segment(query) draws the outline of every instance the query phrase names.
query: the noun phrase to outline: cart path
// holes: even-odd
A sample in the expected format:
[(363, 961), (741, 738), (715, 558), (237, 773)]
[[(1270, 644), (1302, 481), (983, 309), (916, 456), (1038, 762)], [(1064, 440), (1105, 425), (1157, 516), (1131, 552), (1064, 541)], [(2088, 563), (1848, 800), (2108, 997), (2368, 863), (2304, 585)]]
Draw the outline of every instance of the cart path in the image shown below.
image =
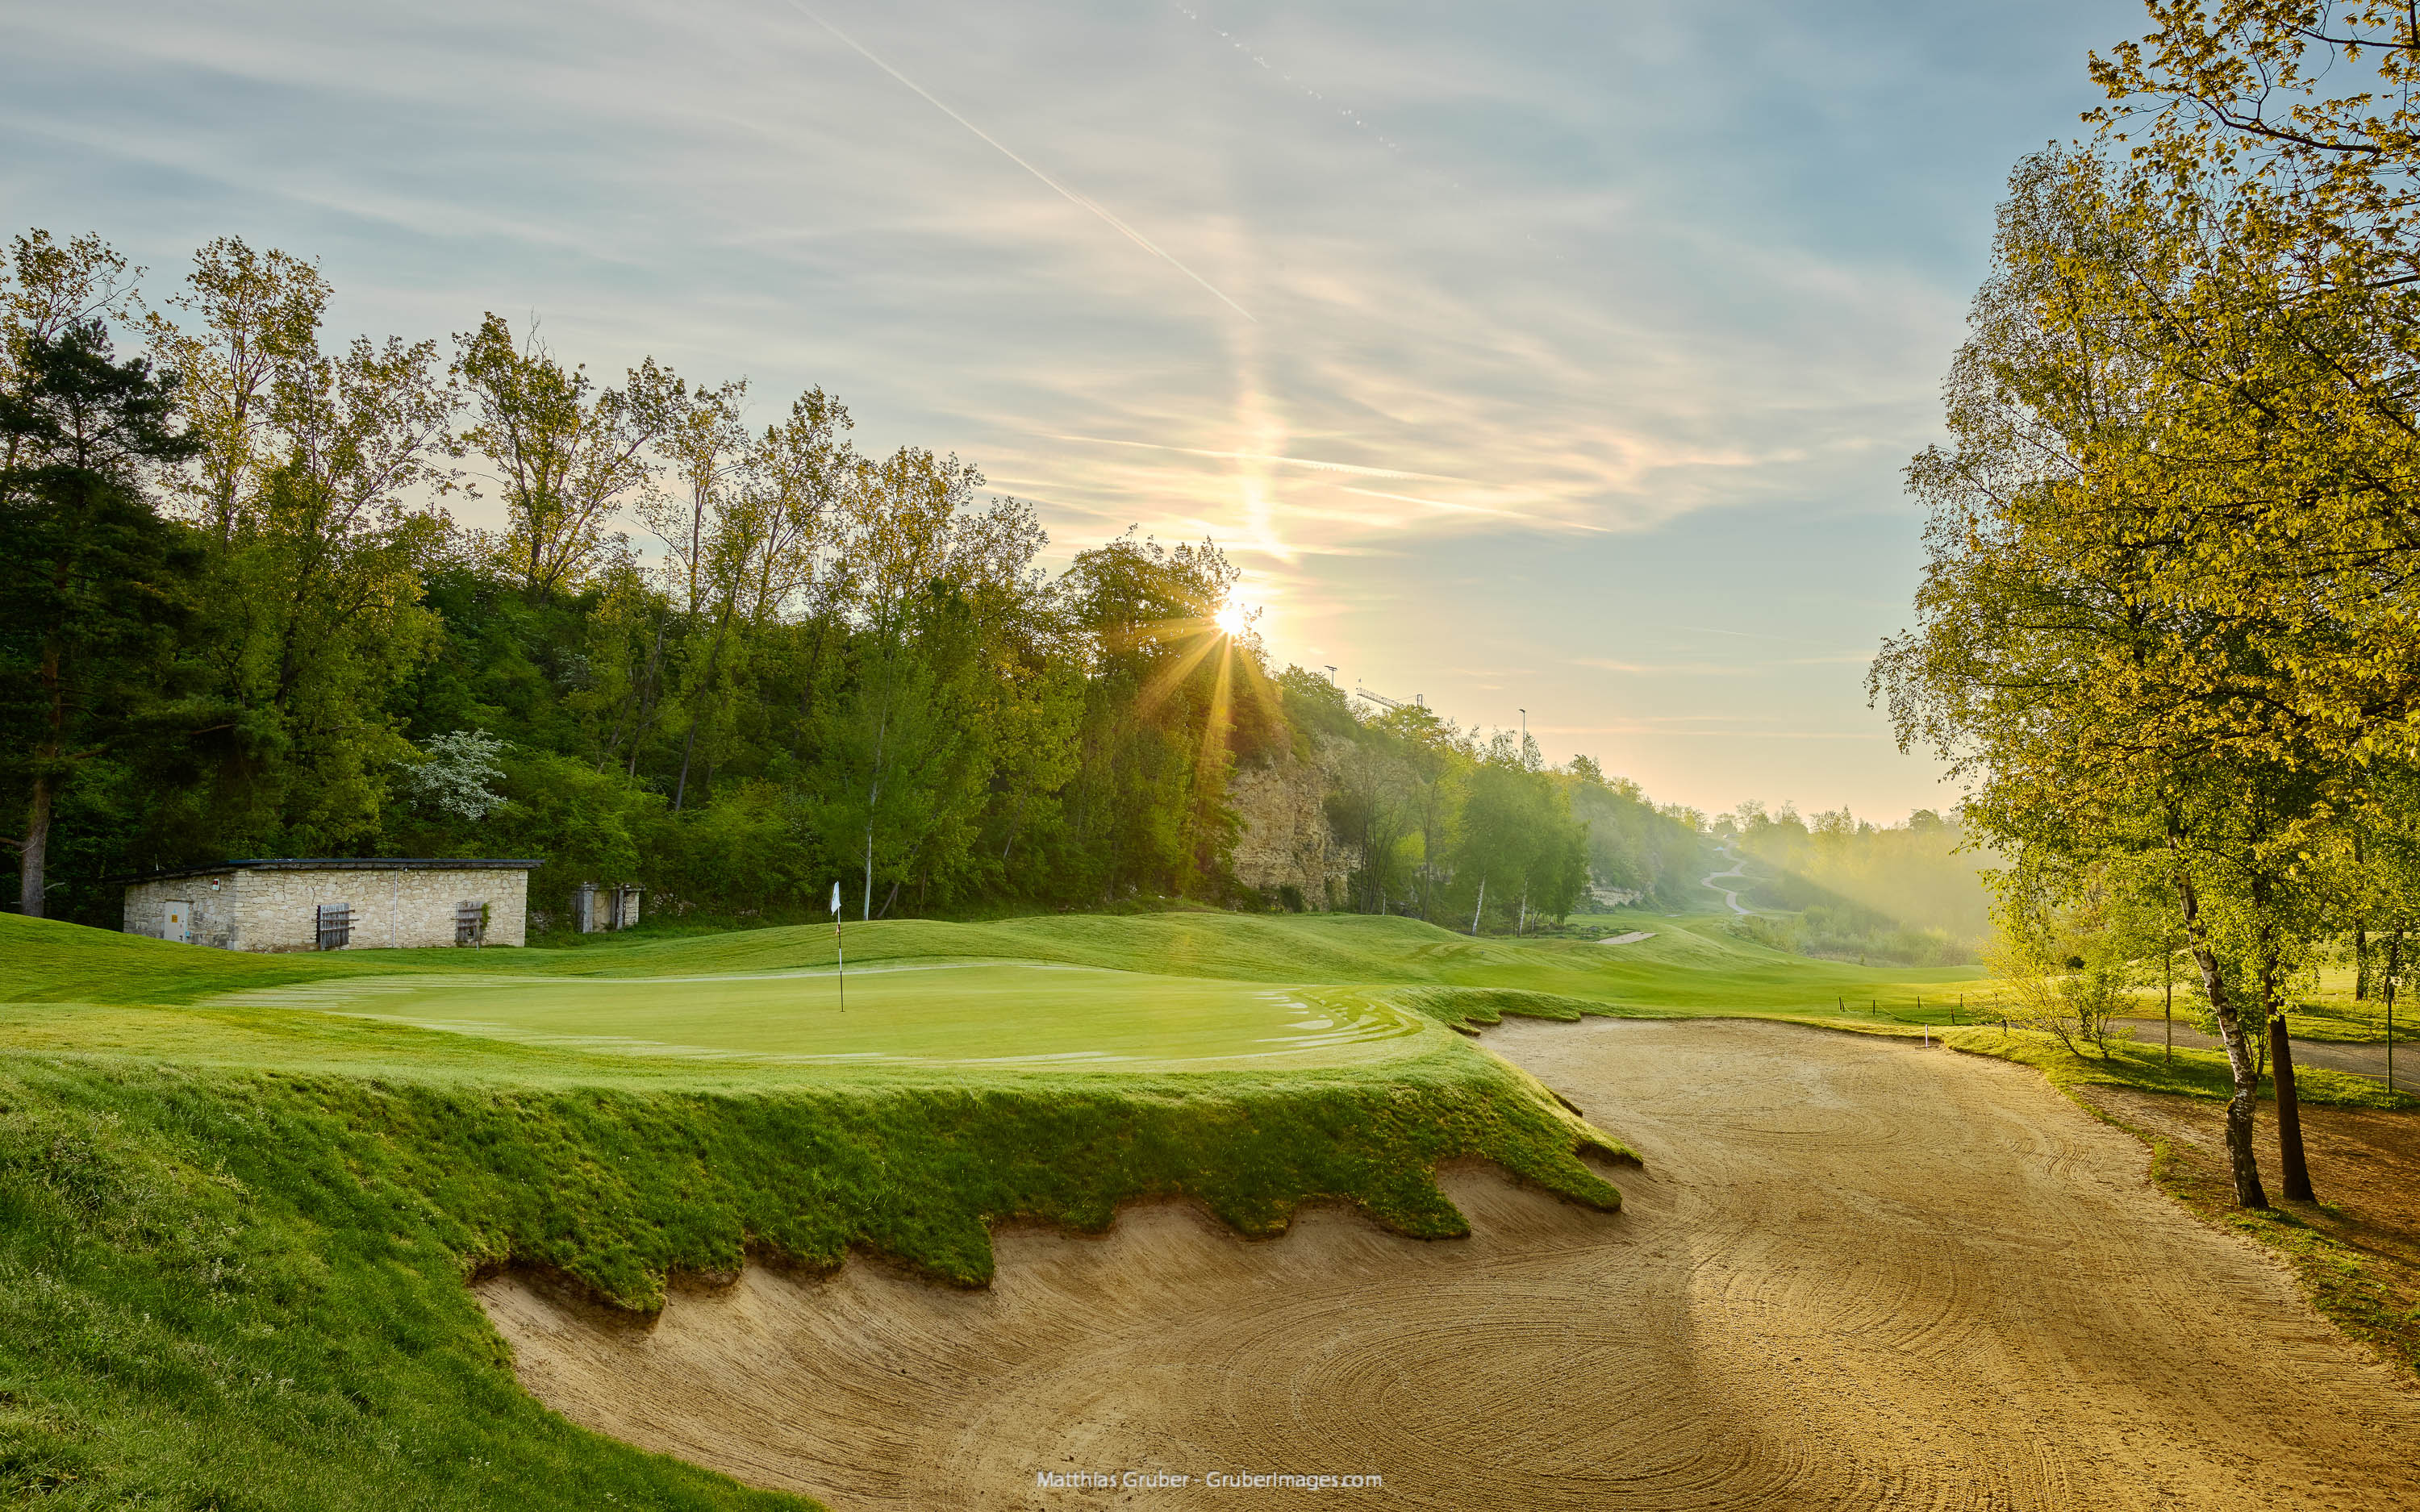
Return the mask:
[(1733, 862), (1730, 870), (1709, 874), (1701, 879), (1701, 886), (1723, 894), (1727, 905), (1736, 914), (1745, 915), (1753, 912), (1739, 903), (1737, 892), (1717, 886), (1717, 879), (1735, 877), (1745, 878), (1744, 860), (1733, 851), (1726, 849), (1724, 855)]
[(1233, 1505), (1235, 1492), (1037, 1490), (1037, 1471), (1381, 1473), (1385, 1491), (1322, 1491), (1323, 1507), (1538, 1508), (2382, 1508), (2420, 1504), (2420, 1396), (2304, 1305), (2284, 1271), (2246, 1242), (2204, 1227), (2149, 1185), (2141, 1144), (2090, 1119), (2025, 1069), (1895, 1041), (1758, 1023), (1590, 1020), (1576, 1025), (1509, 1023), (1485, 1038), (1645, 1152), (1647, 1171), (1618, 1170), (1626, 1210), (1600, 1215), (1468, 1169), (1445, 1178), (1477, 1230), (1470, 1240), (1420, 1243), (1339, 1211), (1307, 1211), (1284, 1239), (1249, 1243), (1180, 1206), (1130, 1209), (1105, 1237), (1005, 1229), (992, 1289), (951, 1291), (862, 1262), (820, 1281), (753, 1268), (722, 1292), (677, 1291), (653, 1328), (608, 1317), (509, 1274), (478, 1285), (532, 1391), (581, 1425), (842, 1508)]
[[(2298, 1066), (2318, 1066), (2383, 1080), (2387, 1070), (2387, 1046), (2383, 1043), (2323, 1041), (2291, 1038), (2294, 1063)], [(2398, 1024), (2394, 1068), (2397, 1088), (2408, 1092), (2420, 1087), (2420, 1041), (2410, 1041)], [(2118, 1021), (2133, 1030), (2137, 1047), (2159, 1048), (2168, 1028), (2158, 1017), (2134, 1017)], [(2221, 1038), (2202, 1032), (2181, 1018), (2172, 1027), (2176, 1045), (2200, 1049), (2224, 1050)]]

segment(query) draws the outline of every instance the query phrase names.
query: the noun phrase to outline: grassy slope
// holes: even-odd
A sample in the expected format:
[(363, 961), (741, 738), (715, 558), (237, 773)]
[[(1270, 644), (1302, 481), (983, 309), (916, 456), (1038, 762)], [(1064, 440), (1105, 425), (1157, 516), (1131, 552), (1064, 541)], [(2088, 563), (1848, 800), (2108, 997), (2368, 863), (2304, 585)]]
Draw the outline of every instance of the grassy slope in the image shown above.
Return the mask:
[[(1608, 928), (1653, 932), (1655, 938), (1621, 947), (1571, 939), (1471, 939), (1411, 919), (1354, 916), (1271, 917), (1185, 912), (1134, 917), (1063, 916), (988, 923), (907, 920), (848, 925), (847, 950), (851, 964), (962, 960), (1017, 960), (1269, 983), (1411, 987), (1533, 993), (1573, 1001), (1538, 1004), (1551, 1017), (1591, 1010), (1669, 1013), (1773, 1011), (1809, 1016), (1885, 1016), (1947, 1024), (1959, 992), (1977, 976), (1971, 968), (1867, 968), (1774, 950), (1733, 936), (1721, 918), (1626, 912), (1605, 917)], [(189, 1003), (224, 993), (357, 975), (510, 971), (550, 975), (664, 976), (828, 967), (834, 962), (832, 933), (820, 927), (778, 927), (710, 936), (610, 936), (570, 950), (358, 951), (270, 957), (197, 951), (131, 937), (83, 932), (106, 947), (49, 935), (0, 935), (14, 982), (11, 1002)], [(1453, 1002), (1450, 992), (1420, 996), (1435, 1011)]]
[[(25, 920), (0, 916), (0, 958), (14, 1003), (0, 1007), (0, 1497), (65, 1507), (733, 1506), (797, 1504), (568, 1427), (521, 1394), (462, 1278), (507, 1260), (555, 1271), (628, 1307), (655, 1305), (671, 1272), (731, 1272), (746, 1257), (825, 1268), (863, 1247), (967, 1285), (989, 1276), (988, 1221), (1019, 1214), (1095, 1229), (1125, 1201), (1159, 1195), (1195, 1199), (1248, 1233), (1278, 1232), (1301, 1200), (1338, 1197), (1408, 1233), (1443, 1237), (1464, 1229), (1430, 1175), (1440, 1160), (1477, 1154), (1575, 1199), (1611, 1206), (1619, 1196), (1575, 1158), (1579, 1146), (1619, 1153), (1522, 1072), (1448, 1036), (1373, 1074), (1342, 1069), (1144, 1074), (988, 1070), (771, 1068), (593, 1056), (272, 1008), (180, 1006), (223, 992), (368, 970), (677, 973), (814, 964), (799, 930), (559, 951), (244, 958)], [(1050, 929), (965, 936), (890, 925), (892, 954), (1026, 954), (1038, 943), (1115, 956), (1114, 933), (1053, 919)], [(1244, 961), (1253, 943), (1224, 940), (1219, 960)], [(1167, 949), (1154, 936), (1125, 949), (1130, 962)]]

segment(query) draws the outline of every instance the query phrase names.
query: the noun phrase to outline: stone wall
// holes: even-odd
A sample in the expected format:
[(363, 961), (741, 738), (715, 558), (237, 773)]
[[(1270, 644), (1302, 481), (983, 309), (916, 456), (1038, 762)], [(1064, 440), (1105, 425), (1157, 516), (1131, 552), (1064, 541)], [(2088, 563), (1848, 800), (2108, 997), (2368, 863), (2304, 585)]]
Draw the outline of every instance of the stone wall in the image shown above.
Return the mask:
[(318, 949), (318, 908), (344, 903), (352, 909), (349, 949), (455, 947), (457, 905), (467, 901), (489, 905), (485, 945), (520, 947), (525, 943), (527, 872), (517, 868), (315, 870), (237, 868), (226, 872), (133, 884), (126, 888), (125, 931), (160, 938), (168, 901), (190, 901), (194, 905), (194, 944), (255, 951), (304, 951)]
[(1230, 778), (1228, 798), (1244, 826), (1231, 859), (1235, 878), (1246, 887), (1274, 891), (1289, 885), (1298, 889), (1307, 905), (1317, 911), (1343, 906), (1348, 878), (1360, 862), (1357, 849), (1335, 840), (1324, 808), (1331, 779), (1323, 764), (1289, 758), (1264, 765), (1238, 765)]
[(191, 943), (221, 949), (231, 949), (239, 930), (239, 870), (131, 885), (125, 889), (123, 932), (163, 939), (166, 907), (173, 899), (190, 904)]

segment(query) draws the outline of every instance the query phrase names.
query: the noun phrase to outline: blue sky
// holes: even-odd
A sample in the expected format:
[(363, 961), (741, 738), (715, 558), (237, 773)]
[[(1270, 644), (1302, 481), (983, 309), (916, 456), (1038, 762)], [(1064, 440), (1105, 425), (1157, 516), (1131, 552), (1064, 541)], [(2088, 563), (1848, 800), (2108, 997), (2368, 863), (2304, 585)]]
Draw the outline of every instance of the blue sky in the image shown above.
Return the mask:
[(484, 310), (538, 320), (555, 351), (612, 374), (650, 353), (695, 379), (745, 376), (761, 418), (817, 383), (847, 401), (868, 451), (910, 441), (961, 454), (1043, 512), (1058, 559), (1124, 531), (1218, 540), (1242, 564), (1272, 653), (1462, 719), (1532, 730), (1553, 760), (1586, 751), (1664, 799), (1721, 810), (1746, 797), (1888, 817), (1951, 800), (1924, 759), (1898, 755), (1860, 687), (1876, 640), (1904, 624), (1920, 554), (1898, 471), (1937, 431), (1937, 387), (1987, 255), (1993, 204), (2018, 155), (2078, 131), (2086, 52), (2144, 29), (2124, 3), (1338, 4), (1143, 0), (1002, 5), (843, 0), (363, 5), (52, 0), (0, 14), (0, 197), (9, 227), (100, 232), (171, 285), (195, 245), (224, 233), (316, 256), (339, 291), (336, 330), (431, 336), (472, 329)]

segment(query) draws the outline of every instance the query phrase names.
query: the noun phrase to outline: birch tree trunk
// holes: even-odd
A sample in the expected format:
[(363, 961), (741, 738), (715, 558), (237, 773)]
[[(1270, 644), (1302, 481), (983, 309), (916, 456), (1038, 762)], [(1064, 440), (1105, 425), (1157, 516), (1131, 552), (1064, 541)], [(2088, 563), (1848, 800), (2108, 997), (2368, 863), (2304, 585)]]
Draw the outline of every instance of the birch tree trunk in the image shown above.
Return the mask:
[[(2179, 894), (2192, 954), (2218, 1024), (2232, 1075), (2233, 1092), (2226, 1107), (2225, 1139), (2239, 1207), (2258, 1210), (2269, 1207), (2257, 1167), (2254, 1145), (2254, 1119), (2257, 1106), (2258, 1072), (2235, 1004), (2208, 939), (2207, 927), (2201, 918), (2197, 892), (2180, 856), (2177, 873)], [(2180, 853), (2180, 837), (2172, 825), (2166, 840), (2172, 856)]]

